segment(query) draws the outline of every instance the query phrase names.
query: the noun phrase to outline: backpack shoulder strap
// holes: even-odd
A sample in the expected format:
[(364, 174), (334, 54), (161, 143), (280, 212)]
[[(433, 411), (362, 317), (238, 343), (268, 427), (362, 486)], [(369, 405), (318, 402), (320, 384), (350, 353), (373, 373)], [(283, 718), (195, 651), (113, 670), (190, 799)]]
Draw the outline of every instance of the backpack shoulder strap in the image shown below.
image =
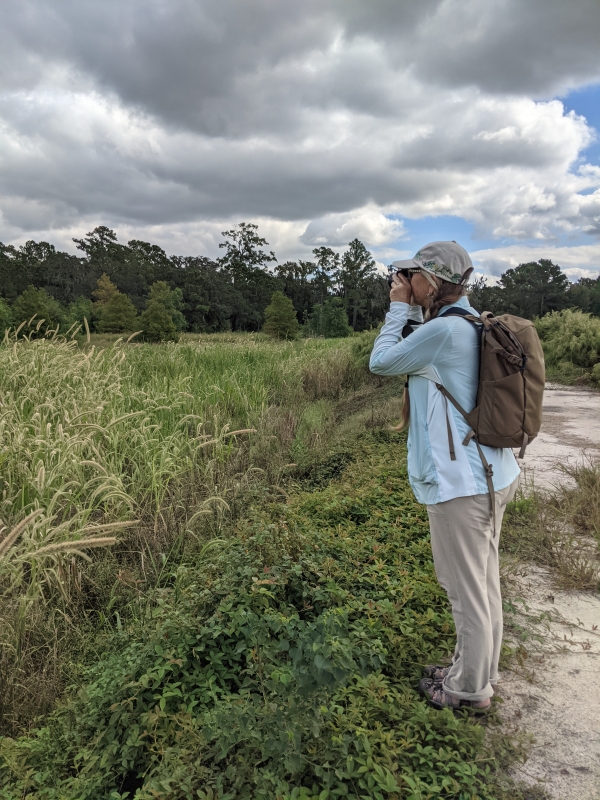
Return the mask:
[(425, 323), (418, 321), (412, 320), (408, 320), (404, 326), (401, 333), (402, 338), (405, 339), (421, 326)]
[[(495, 492), (493, 482), (493, 467), (487, 460), (473, 430), (470, 430), (464, 440), (463, 445), (467, 446), (472, 439), (474, 440), (481, 460), (490, 497), (491, 509), (491, 515), (494, 537), (496, 533)], [(447, 404), (448, 400), (468, 422), (466, 411), (441, 383), (436, 383), (437, 388), (445, 398), (446, 404), (446, 416), (451, 460), (455, 460), (454, 447), (448, 413)], [(494, 315), (490, 312), (483, 312), (479, 318), (463, 308), (454, 306), (440, 316), (459, 316), (475, 325), (478, 329), (485, 321)]]
[(474, 324), (481, 324), (488, 316), (492, 316), (490, 312), (484, 312), (479, 318), (467, 310), (461, 307), (455, 306), (450, 308), (442, 314), (438, 314), (436, 318), (440, 318), (454, 316), (459, 316)]

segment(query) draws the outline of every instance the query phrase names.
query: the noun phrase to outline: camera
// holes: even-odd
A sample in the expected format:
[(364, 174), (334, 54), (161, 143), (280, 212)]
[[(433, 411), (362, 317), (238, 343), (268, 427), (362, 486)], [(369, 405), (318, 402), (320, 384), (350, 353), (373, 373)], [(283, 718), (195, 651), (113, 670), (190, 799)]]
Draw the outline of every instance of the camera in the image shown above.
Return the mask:
[(388, 265), (388, 273), (387, 280), (391, 289), (394, 275), (401, 275), (407, 279), (410, 280), (411, 273), (418, 271), (413, 269), (405, 268), (400, 269), (396, 270), (393, 265)]

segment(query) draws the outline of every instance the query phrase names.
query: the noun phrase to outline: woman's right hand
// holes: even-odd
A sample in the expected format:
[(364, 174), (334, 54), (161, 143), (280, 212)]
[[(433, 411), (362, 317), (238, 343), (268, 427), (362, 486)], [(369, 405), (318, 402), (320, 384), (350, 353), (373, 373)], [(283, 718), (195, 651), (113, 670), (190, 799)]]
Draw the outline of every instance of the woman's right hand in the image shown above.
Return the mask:
[(402, 275), (394, 274), (390, 294), (390, 300), (393, 302), (402, 302), (412, 305), (412, 290), (410, 282), (407, 278)]

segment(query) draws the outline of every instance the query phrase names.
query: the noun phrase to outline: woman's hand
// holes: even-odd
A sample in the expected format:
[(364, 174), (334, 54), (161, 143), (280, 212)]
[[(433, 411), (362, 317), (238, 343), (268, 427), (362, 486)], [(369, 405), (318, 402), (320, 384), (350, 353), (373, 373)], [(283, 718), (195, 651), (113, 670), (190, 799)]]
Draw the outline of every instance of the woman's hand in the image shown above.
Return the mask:
[(392, 286), (390, 292), (390, 300), (396, 302), (402, 302), (412, 305), (412, 288), (409, 280), (402, 275), (395, 274), (393, 277)]

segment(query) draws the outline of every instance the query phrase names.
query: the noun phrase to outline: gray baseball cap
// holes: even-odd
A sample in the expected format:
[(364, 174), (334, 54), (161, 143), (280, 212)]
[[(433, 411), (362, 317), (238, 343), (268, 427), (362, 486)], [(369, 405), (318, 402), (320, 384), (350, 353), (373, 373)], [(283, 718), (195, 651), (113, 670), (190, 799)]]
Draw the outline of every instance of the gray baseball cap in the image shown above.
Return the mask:
[(467, 281), (473, 268), (472, 262), (469, 255), (465, 249), (454, 241), (439, 241), (428, 244), (419, 250), (413, 259), (392, 262), (395, 269), (417, 269), (441, 279), (456, 284), (462, 284)]

